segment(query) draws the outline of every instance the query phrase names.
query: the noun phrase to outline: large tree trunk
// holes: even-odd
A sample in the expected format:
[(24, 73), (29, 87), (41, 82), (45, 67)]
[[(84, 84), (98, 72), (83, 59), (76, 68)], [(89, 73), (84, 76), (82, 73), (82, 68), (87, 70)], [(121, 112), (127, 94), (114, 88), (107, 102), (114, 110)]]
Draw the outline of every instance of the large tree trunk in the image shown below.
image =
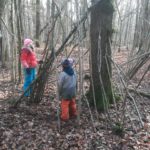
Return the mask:
[[(112, 102), (113, 96), (112, 97), (111, 80), (111, 72), (112, 72), (110, 59), (111, 57), (111, 52), (110, 41), (112, 30), (113, 7), (111, 3), (111, 0), (101, 0), (95, 7), (91, 12), (91, 23), (90, 28), (91, 48), (91, 59), (92, 77), (94, 89), (94, 93), (96, 102), (97, 109), (99, 110), (103, 110), (108, 107), (109, 102)], [(93, 99), (92, 90), (92, 84), (90, 90), (88, 94), (88, 98)], [(95, 0), (92, 1), (95, 2)]]

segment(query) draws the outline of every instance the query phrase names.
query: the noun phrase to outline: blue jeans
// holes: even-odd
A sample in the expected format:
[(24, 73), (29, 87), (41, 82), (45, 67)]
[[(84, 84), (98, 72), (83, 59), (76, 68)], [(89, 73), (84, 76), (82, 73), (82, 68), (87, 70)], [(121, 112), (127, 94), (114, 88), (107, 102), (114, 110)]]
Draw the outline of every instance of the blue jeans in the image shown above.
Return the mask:
[[(26, 90), (30, 85), (33, 81), (34, 79), (35, 81), (36, 73), (36, 69), (34, 68), (29, 68), (29, 72), (27, 73), (26, 69), (24, 69), (24, 83), (23, 87), (24, 93)], [(31, 92), (32, 92), (32, 88), (30, 88), (25, 94), (25, 96), (30, 96)]]

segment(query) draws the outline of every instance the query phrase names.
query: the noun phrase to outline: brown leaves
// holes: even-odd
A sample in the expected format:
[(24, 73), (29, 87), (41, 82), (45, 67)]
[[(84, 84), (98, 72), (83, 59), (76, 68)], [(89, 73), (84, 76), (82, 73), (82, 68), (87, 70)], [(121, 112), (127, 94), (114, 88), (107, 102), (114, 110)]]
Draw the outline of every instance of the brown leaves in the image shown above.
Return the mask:
[[(29, 106), (22, 104), (19, 108), (15, 109), (9, 109), (8, 105), (4, 105), (0, 103), (0, 149), (4, 150), (11, 149), (18, 149), (51, 150), (94, 150), (98, 149), (103, 150), (126, 150), (130, 149), (137, 150), (150, 150), (150, 116), (149, 101), (144, 101), (144, 99), (135, 99), (140, 102), (141, 107), (140, 112), (144, 121), (144, 128), (139, 130), (139, 122), (138, 118), (135, 114), (133, 107), (127, 102), (128, 113), (133, 116), (131, 116), (130, 121), (126, 119), (125, 128), (125, 132), (124, 137), (120, 137), (114, 134), (110, 126), (110, 122), (108, 122), (108, 118), (102, 113), (98, 114), (99, 119), (97, 120), (93, 109), (92, 113), (94, 117), (94, 123), (91, 123), (90, 117), (89, 110), (83, 103), (81, 115), (80, 123), (78, 124), (77, 120), (70, 120), (66, 123), (61, 123), (61, 132), (58, 131), (57, 124), (57, 110), (59, 102), (56, 98), (56, 84), (47, 84), (43, 99), (43, 100), (39, 105)], [(115, 115), (116, 111), (114, 105), (108, 110), (111, 114), (111, 123), (116, 121), (119, 117), (119, 111)], [(118, 56), (117, 62), (120, 63), (123, 56)], [(126, 114), (126, 118), (129, 118), (129, 114)], [(96, 131), (95, 133), (92, 126), (93, 125)], [(55, 80), (55, 75), (53, 79), (50, 80)], [(85, 87), (90, 86), (86, 84)], [(121, 102), (116, 104), (119, 105)], [(10, 89), (8, 87), (7, 91)], [(131, 113), (133, 110), (133, 114)], [(8, 94), (8, 92), (5, 93)]]

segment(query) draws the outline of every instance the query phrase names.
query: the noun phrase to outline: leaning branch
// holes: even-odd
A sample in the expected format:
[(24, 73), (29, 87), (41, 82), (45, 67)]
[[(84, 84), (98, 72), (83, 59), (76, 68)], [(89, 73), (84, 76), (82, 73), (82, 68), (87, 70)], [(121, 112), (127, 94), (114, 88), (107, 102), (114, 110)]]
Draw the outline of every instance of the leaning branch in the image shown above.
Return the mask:
[(128, 88), (129, 92), (132, 92), (137, 94), (137, 93), (144, 97), (145, 97), (150, 99), (150, 93), (144, 91), (136, 90), (132, 88)]

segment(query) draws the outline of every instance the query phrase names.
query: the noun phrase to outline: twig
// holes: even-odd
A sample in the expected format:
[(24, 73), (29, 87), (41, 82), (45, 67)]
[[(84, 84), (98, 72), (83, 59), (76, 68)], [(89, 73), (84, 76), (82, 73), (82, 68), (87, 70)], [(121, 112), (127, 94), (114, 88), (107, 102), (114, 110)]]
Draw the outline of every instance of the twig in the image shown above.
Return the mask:
[(144, 127), (144, 123), (143, 123), (141, 115), (137, 106), (135, 100), (131, 94), (129, 92), (127, 88), (126, 89), (129, 96), (128, 98), (133, 101), (135, 107), (138, 115), (138, 117), (140, 121), (142, 127)]
[(90, 110), (90, 106), (87, 98), (85, 95), (83, 97), (85, 100), (87, 104), (90, 114), (91, 119), (94, 132), (96, 132), (95, 125), (94, 126), (94, 121), (91, 109)]

